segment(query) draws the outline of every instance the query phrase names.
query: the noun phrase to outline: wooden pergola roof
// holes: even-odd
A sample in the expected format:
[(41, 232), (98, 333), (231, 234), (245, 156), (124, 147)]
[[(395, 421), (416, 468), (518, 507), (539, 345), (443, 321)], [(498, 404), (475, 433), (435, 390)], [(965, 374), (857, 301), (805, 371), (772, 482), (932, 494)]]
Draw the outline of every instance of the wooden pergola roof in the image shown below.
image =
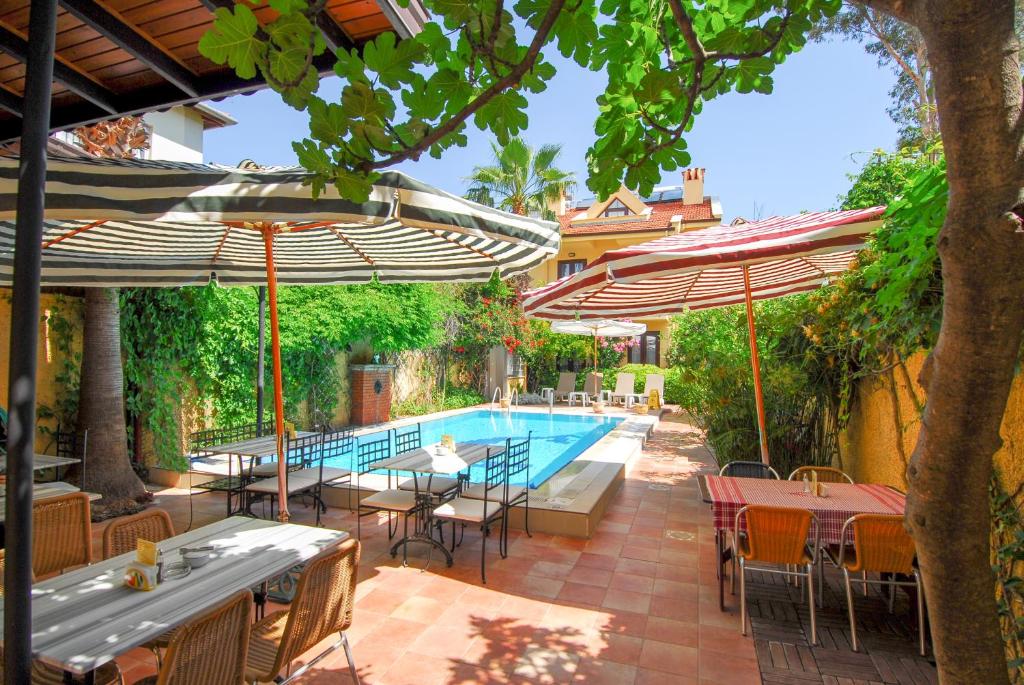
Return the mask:
[[(50, 131), (62, 130), (127, 114), (134, 114), (256, 90), (266, 86), (262, 79), (240, 80), (229, 67), (214, 64), (198, 53), (197, 42), (211, 25), (216, 7), (232, 7), (236, 0), (59, 0)], [(394, 0), (329, 0), (316, 21), (330, 48), (351, 49), (385, 31), (395, 30), (402, 38), (417, 33), (427, 15), (417, 0), (404, 9)], [(30, 0), (0, 0), (0, 142), (10, 141), (21, 135)], [(334, 58), (328, 51), (315, 62), (321, 73), (331, 72)], [(264, 4), (254, 11), (263, 24), (273, 19), (275, 12)]]

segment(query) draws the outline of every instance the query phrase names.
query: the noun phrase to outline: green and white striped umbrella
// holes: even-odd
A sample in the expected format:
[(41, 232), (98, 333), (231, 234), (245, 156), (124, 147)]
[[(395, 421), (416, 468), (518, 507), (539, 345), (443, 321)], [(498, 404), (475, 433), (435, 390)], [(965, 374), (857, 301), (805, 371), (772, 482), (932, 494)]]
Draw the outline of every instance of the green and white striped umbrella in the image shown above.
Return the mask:
[[(214, 277), (227, 286), (266, 283), (265, 231), (273, 235), (273, 257), (279, 284), (339, 284), (368, 282), (375, 275), (383, 282), (486, 281), (496, 270), (502, 277), (525, 271), (556, 253), (560, 242), (557, 224), (499, 211), (437, 189), (397, 172), (384, 172), (364, 204), (344, 200), (331, 186), (316, 200), (311, 199), (310, 174), (301, 168), (242, 169), (209, 165), (133, 160), (54, 158), (48, 160), (42, 277), (43, 285), (112, 286), (168, 286), (204, 284)], [(0, 158), (0, 285), (11, 282), (18, 160)]]

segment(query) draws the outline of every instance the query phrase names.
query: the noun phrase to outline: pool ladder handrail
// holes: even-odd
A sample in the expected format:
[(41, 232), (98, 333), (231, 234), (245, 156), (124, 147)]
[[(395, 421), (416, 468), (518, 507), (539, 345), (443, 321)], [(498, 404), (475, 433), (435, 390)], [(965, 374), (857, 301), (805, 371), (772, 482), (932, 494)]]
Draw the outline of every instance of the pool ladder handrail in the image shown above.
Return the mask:
[[(517, 408), (519, 405), (519, 393), (517, 388), (513, 388), (508, 395), (509, 403), (509, 408), (514, 403)], [(497, 387), (492, 395), (491, 409), (493, 410), (498, 399), (502, 399), (501, 387)]]
[(491, 409), (493, 410), (499, 399), (501, 395), (501, 387), (496, 387), (492, 396)]

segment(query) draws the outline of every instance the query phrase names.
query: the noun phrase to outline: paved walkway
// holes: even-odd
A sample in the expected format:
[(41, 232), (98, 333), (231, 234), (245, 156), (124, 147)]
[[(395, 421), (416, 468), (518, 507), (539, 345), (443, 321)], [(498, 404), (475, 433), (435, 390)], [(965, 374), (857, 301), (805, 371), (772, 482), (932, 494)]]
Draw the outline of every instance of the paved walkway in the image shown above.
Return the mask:
[[(409, 568), (387, 555), (386, 526), (363, 523), (363, 548), (354, 624), (349, 633), (361, 681), (367, 685), (582, 684), (749, 685), (764, 681), (835, 684), (931, 682), (918, 661), (909, 656), (922, 680), (904, 680), (876, 669), (870, 677), (864, 663), (879, 663), (873, 650), (866, 658), (834, 643), (832, 651), (810, 650), (801, 641), (800, 608), (781, 586), (751, 584), (757, 640), (740, 635), (735, 598), (729, 597), (726, 613), (718, 609), (711, 513), (698, 499), (695, 476), (713, 463), (697, 432), (677, 418), (666, 417), (615, 498), (592, 540), (513, 532), (508, 559), (499, 558), (495, 544), (488, 543), (488, 585), (481, 585), (479, 571), (480, 535), (469, 530), (450, 570), (436, 555), (424, 572), (425, 558), (411, 553)], [(350, 683), (344, 656), (340, 651), (321, 661), (299, 683)], [(190, 525), (189, 498), (180, 490), (165, 490), (157, 495), (157, 504), (170, 511), (178, 531)], [(191, 524), (202, 525), (223, 516), (224, 500), (219, 494), (192, 498)], [(152, 655), (137, 649), (120, 660), (128, 684), (154, 671)], [(327, 527), (355, 530), (352, 513), (332, 508), (325, 517)], [(774, 611), (790, 633), (760, 633)], [(295, 522), (312, 522), (312, 511), (296, 502), (292, 508)], [(906, 642), (912, 655), (914, 645), (897, 630), (889, 643)], [(838, 622), (825, 618), (826, 631), (842, 633)]]

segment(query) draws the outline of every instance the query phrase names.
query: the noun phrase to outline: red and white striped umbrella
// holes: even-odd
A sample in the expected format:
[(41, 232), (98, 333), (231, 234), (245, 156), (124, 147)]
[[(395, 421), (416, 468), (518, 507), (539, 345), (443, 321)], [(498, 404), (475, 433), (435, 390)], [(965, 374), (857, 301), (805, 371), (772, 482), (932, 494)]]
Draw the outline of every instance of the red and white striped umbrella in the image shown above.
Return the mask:
[(884, 206), (865, 209), (821, 212), (771, 218), (732, 226), (717, 226), (683, 233), (607, 252), (580, 272), (525, 294), (522, 306), (528, 317), (556, 320), (657, 317), (746, 302), (760, 437), (762, 461), (769, 462), (752, 301), (813, 290), (821, 286), (829, 276), (846, 270), (857, 251), (864, 247), (869, 234), (881, 224)]
[(879, 225), (884, 206), (866, 209), (809, 213), (786, 217), (775, 217), (734, 226), (718, 226), (687, 232), (607, 252), (582, 271), (526, 294), (522, 306), (529, 317), (557, 320), (667, 316), (685, 311), (739, 304), (745, 301), (744, 270), (749, 274), (751, 297), (754, 301), (817, 289), (829, 275), (845, 271), (857, 251), (863, 248), (868, 234)]

